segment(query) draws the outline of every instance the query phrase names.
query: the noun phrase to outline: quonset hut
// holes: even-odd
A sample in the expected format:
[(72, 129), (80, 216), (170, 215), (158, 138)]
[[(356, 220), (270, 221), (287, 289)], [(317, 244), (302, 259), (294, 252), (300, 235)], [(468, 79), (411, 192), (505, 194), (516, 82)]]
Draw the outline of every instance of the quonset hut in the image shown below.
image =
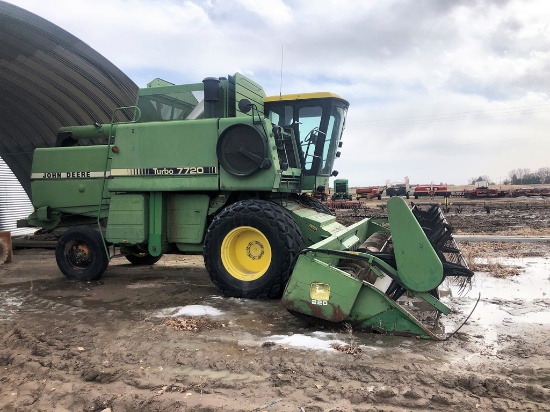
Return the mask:
[(11, 230), (16, 234), (16, 221), (28, 216), (31, 207), (29, 199), (32, 156), (35, 148), (55, 146), (57, 129), (62, 126), (92, 124), (96, 122), (109, 124), (114, 108), (134, 104), (138, 86), (110, 62), (86, 44), (66, 31), (46, 20), (21, 8), (0, 0), (0, 90), (0, 230)]

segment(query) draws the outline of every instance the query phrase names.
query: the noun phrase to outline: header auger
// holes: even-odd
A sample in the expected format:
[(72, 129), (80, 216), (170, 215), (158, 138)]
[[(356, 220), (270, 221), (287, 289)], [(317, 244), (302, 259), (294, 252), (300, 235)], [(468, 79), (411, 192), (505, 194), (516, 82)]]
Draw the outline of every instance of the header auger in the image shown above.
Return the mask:
[[(152, 265), (167, 253), (202, 254), (211, 280), (227, 296), (246, 298), (283, 298), (283, 304), (294, 313), (335, 323), (349, 321), (366, 329), (431, 337), (425, 327), (395, 301), (406, 291), (414, 293), (444, 314), (449, 310), (438, 300), (437, 288), (445, 276), (472, 276), (454, 243), (439, 209), (426, 213), (409, 209), (402, 199), (391, 199), (388, 205), (389, 223), (369, 218), (348, 227), (339, 224), (328, 208), (308, 193), (325, 191), (330, 176), (337, 176), (332, 164), (338, 156), (349, 102), (334, 94), (323, 92), (266, 97), (262, 87), (238, 73), (226, 78), (206, 78), (200, 84), (174, 85), (158, 79), (139, 91), (136, 106), (116, 109), (111, 123), (61, 128), (56, 147), (35, 150), (31, 180), (34, 211), (28, 218), (28, 224), (48, 229), (64, 227), (55, 253), (58, 266), (68, 279), (91, 280), (101, 277), (113, 255), (122, 253), (132, 264)], [(116, 122), (117, 111), (133, 111), (133, 122)]]

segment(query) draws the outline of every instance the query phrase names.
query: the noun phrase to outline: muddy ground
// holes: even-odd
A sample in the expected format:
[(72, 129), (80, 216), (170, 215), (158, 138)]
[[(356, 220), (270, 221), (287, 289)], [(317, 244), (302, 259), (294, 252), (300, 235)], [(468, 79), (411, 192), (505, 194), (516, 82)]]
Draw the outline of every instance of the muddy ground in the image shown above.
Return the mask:
[[(114, 258), (101, 280), (81, 283), (64, 279), (56, 267), (53, 249), (15, 249), (13, 263), (0, 265), (0, 411), (421, 411), (425, 410), (550, 411), (550, 274), (549, 243), (460, 243), (460, 248), (477, 272), (470, 290), (461, 296), (454, 285), (442, 284), (443, 301), (454, 310), (440, 321), (448, 335), (464, 322), (478, 301), (477, 307), (461, 330), (445, 341), (430, 341), (345, 330), (323, 330), (305, 324), (282, 309), (278, 301), (253, 301), (223, 298), (209, 280), (201, 256), (166, 256), (152, 267), (133, 267), (122, 257)], [(547, 201), (528, 200), (529, 206), (491, 204), (488, 214), (484, 203), (465, 203), (459, 212), (457, 203), (449, 206), (447, 217), (457, 233), (549, 236), (550, 208)], [(344, 221), (357, 218), (349, 215), (384, 214), (383, 208), (373, 203), (357, 211), (338, 212)]]

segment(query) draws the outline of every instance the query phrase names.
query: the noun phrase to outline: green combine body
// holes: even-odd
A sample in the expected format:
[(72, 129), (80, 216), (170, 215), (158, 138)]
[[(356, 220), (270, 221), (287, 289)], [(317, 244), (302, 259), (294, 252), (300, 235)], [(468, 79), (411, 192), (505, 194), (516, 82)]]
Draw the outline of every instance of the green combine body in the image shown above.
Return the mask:
[(349, 192), (348, 184), (348, 180), (346, 179), (335, 179), (334, 182), (334, 188), (332, 198), (333, 202), (335, 200), (352, 200), (352, 196)]
[[(110, 258), (121, 253), (133, 264), (151, 265), (168, 253), (203, 254), (209, 277), (227, 296), (246, 298), (283, 298), (283, 304), (293, 313), (334, 323), (349, 321), (373, 330), (431, 336), (395, 301), (405, 291), (412, 291), (444, 314), (447, 310), (437, 299), (437, 287), (449, 272), (445, 268), (447, 252), (425, 232), (448, 227), (440, 217), (430, 230), (420, 226), (418, 218), (405, 204), (388, 204), (389, 224), (367, 219), (347, 228), (338, 223), (328, 208), (310, 195), (327, 187), (338, 154), (349, 102), (331, 93), (313, 93), (266, 97), (262, 87), (238, 73), (226, 78), (206, 78), (200, 84), (174, 85), (158, 79), (139, 91), (136, 106), (116, 109), (110, 124), (64, 127), (58, 132), (58, 147), (35, 149), (31, 180), (34, 211), (27, 220), (30, 225), (50, 229), (66, 226), (55, 251), (59, 268), (69, 279), (95, 280), (107, 269)], [(374, 240), (383, 238), (385, 246), (374, 252), (361, 246)], [(459, 271), (451, 275), (472, 276), (457, 250)], [(116, 122), (119, 111), (133, 111), (133, 122)]]

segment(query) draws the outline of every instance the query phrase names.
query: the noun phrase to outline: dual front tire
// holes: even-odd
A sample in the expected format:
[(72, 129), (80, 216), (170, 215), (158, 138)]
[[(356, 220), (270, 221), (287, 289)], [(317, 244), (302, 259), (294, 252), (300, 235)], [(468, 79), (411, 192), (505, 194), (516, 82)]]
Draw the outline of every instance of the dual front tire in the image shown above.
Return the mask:
[(281, 296), (297, 258), (304, 245), (300, 230), (292, 217), (283, 207), (271, 202), (260, 200), (243, 200), (230, 205), (214, 218), (206, 234), (203, 251), (206, 268), (213, 283), (227, 296), (245, 298), (275, 299)]

